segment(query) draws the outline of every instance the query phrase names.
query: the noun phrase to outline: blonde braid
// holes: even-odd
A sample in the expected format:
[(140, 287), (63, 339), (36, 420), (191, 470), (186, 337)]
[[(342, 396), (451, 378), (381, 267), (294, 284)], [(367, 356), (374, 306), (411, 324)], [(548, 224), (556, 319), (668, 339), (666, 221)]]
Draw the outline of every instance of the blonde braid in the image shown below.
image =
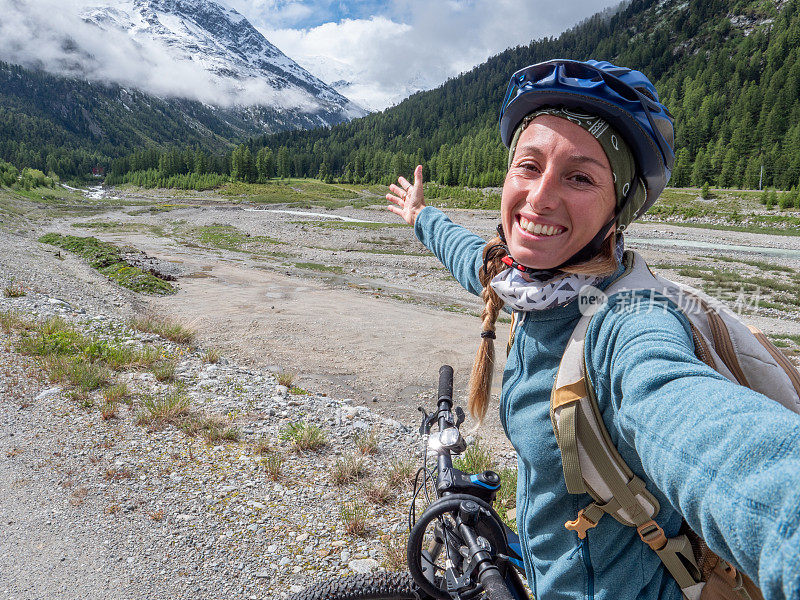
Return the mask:
[(504, 244), (500, 237), (495, 237), (486, 244), (483, 251), (484, 265), (479, 272), (479, 279), (484, 288), (480, 296), (484, 302), (484, 308), (481, 315), (482, 323), (482, 332), (490, 332), (491, 335), (482, 336), (472, 369), (469, 387), (468, 410), (478, 424), (482, 423), (488, 408), (489, 399), (494, 368), (494, 334), (498, 315), (504, 304), (494, 290), (489, 284), (496, 275), (508, 267), (500, 260), (507, 255)]

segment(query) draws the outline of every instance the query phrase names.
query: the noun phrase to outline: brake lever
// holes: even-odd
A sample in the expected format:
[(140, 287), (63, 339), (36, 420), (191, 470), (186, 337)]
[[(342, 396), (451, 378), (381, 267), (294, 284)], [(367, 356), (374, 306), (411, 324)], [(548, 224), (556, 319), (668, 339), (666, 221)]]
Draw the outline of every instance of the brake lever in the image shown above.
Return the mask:
[(437, 419), (438, 413), (435, 412), (429, 415), (424, 409), (423, 407), (419, 406), (418, 409), (422, 414), (422, 421), (419, 430), (420, 436), (425, 436), (430, 434), (430, 429)]
[(465, 419), (465, 415), (464, 411), (460, 406), (456, 406), (455, 409), (456, 418), (455, 427), (459, 428), (462, 423), (463, 423)]

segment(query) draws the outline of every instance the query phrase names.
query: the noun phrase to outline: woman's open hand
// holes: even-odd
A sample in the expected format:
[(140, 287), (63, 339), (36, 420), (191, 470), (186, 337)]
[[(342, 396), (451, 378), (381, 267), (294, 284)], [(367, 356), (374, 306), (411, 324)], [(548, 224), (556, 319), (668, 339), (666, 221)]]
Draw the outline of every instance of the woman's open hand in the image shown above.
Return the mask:
[(391, 193), (386, 195), (386, 199), (395, 205), (388, 205), (387, 209), (403, 218), (410, 225), (414, 225), (417, 215), (425, 206), (423, 191), (423, 185), (422, 166), (418, 165), (415, 170), (414, 175), (414, 184), (409, 183), (403, 176), (398, 177), (399, 186), (394, 184), (390, 185)]

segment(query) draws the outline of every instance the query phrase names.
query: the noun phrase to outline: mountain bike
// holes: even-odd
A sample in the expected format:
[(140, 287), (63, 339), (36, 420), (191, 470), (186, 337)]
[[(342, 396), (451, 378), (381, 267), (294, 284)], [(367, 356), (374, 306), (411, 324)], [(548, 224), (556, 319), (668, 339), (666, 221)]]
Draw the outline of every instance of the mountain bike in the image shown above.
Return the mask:
[[(494, 470), (471, 475), (453, 467), (451, 455), (464, 453), (467, 445), (459, 429), (465, 418), (463, 409), (452, 406), (453, 368), (446, 365), (440, 367), (436, 411), (429, 415), (422, 409), (420, 432), (424, 446), (422, 464), (415, 477), (414, 493), (409, 512), (409, 537), (407, 549), (408, 571), (399, 573), (381, 572), (330, 579), (315, 583), (289, 599), (297, 600), (530, 600), (520, 576), (523, 570), (519, 538), (502, 520), (492, 506), (501, 484), (499, 475)], [(429, 504), (417, 519), (416, 513), (417, 503), (423, 498)], [(428, 455), (436, 455), (436, 465), (428, 466)], [(439, 431), (430, 433), (435, 424)]]

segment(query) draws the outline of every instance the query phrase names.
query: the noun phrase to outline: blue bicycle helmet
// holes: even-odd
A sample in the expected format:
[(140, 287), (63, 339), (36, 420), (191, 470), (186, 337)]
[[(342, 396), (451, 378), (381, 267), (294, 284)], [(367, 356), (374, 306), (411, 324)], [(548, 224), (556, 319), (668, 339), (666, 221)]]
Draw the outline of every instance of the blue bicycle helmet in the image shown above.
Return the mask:
[(503, 143), (509, 147), (516, 128), (527, 114), (543, 106), (559, 106), (586, 110), (604, 119), (624, 137), (634, 155), (640, 175), (645, 184), (646, 192), (643, 206), (634, 207), (636, 217), (642, 214), (655, 202), (669, 180), (675, 159), (673, 117), (660, 101), (655, 86), (640, 72), (606, 62), (555, 59), (523, 68), (512, 76), (505, 95), (500, 116), (500, 130)]

